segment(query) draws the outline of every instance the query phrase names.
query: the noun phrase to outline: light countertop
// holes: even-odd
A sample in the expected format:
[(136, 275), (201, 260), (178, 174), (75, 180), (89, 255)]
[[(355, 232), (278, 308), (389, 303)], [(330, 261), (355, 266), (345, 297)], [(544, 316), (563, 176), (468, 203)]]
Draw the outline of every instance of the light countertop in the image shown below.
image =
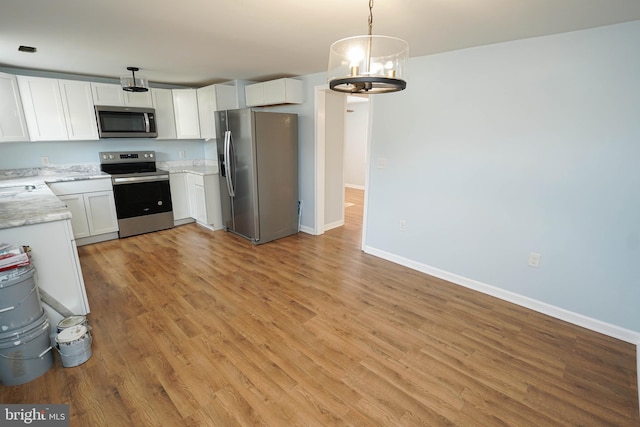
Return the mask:
[[(82, 165), (53, 166), (38, 168), (0, 170), (0, 229), (8, 228), (67, 219), (71, 218), (71, 214), (67, 207), (49, 188), (47, 184), (59, 182), (94, 179), (109, 179), (110, 175), (100, 171), (100, 164), (86, 164)], [(156, 163), (158, 168), (174, 173), (184, 172), (205, 175), (218, 174), (217, 162), (205, 161), (172, 161)]]
[(55, 182), (94, 179), (109, 179), (110, 175), (103, 173), (93, 165), (73, 165), (75, 166), (54, 167), (27, 169), (17, 169), (0, 171), (0, 229), (61, 220), (71, 218), (71, 214), (66, 205), (56, 197), (46, 184)]
[(179, 161), (161, 162), (157, 162), (157, 167), (160, 169), (166, 170), (172, 173), (193, 173), (201, 175), (211, 175), (218, 174), (219, 171), (217, 162), (208, 160), (209, 161)]

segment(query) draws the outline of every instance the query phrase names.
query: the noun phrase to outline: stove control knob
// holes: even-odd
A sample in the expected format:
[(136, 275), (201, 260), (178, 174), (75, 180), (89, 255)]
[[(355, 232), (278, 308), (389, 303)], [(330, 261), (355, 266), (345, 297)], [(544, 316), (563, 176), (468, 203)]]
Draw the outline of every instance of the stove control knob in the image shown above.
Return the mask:
[(153, 153), (149, 153), (149, 157), (152, 158), (154, 157), (154, 154)]
[(103, 153), (102, 158), (106, 160), (108, 156), (105, 154), (104, 155)]
[(109, 159), (113, 159), (116, 157), (113, 155), (109, 155)]

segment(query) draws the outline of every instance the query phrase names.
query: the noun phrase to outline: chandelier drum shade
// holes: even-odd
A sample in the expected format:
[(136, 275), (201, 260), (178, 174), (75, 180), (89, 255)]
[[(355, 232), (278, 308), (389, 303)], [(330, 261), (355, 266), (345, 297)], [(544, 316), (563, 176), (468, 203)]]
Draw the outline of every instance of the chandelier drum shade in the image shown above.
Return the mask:
[(140, 76), (136, 76), (135, 72), (140, 70), (136, 67), (127, 67), (127, 70), (131, 71), (131, 76), (126, 75), (120, 77), (121, 86), (124, 91), (133, 92), (147, 92), (149, 89), (148, 81), (146, 77)]
[(393, 37), (372, 35), (373, 19), (373, 0), (369, 0), (368, 34), (341, 39), (331, 44), (328, 69), (328, 78), (330, 89), (341, 92), (370, 94), (400, 91), (406, 89), (406, 81), (405, 77), (409, 53), (409, 47), (407, 42), (401, 39)]
[(382, 93), (402, 90), (406, 88), (405, 72), (408, 59), (408, 43), (401, 39), (393, 37), (368, 35), (347, 38), (337, 41), (331, 45), (328, 72), (330, 88), (337, 91), (351, 93)]

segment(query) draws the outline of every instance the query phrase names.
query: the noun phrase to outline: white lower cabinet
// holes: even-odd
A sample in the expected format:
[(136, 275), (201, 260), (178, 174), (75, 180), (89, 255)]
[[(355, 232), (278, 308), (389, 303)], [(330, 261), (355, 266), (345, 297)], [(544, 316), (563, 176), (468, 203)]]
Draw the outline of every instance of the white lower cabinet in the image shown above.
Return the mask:
[(195, 173), (185, 172), (171, 173), (171, 186), (172, 200), (174, 212), (174, 219), (178, 225), (180, 223), (185, 223), (184, 219), (193, 219), (200, 224), (216, 230), (222, 228), (222, 219), (220, 197), (217, 174), (203, 175)]
[[(69, 219), (50, 222), (34, 224), (0, 230), (0, 241), (18, 245), (28, 245), (31, 249), (31, 262), (36, 269), (38, 286), (72, 312), (79, 315), (89, 313), (89, 306), (77, 251)], [(53, 325), (58, 324), (52, 320)]]
[(89, 226), (86, 211), (84, 198), (82, 194), (70, 194), (68, 195), (59, 195), (58, 198), (65, 203), (72, 215), (71, 222), (74, 238), (78, 239), (90, 236)]
[(170, 173), (170, 186), (173, 210), (174, 222), (178, 225), (187, 222), (192, 222), (191, 219), (187, 185), (187, 177), (188, 173), (182, 172)]
[(71, 224), (76, 242), (78, 246), (118, 238), (118, 225), (114, 197), (110, 179), (98, 179), (94, 180), (86, 180), (54, 183), (48, 184), (52, 190), (67, 206), (72, 214)]

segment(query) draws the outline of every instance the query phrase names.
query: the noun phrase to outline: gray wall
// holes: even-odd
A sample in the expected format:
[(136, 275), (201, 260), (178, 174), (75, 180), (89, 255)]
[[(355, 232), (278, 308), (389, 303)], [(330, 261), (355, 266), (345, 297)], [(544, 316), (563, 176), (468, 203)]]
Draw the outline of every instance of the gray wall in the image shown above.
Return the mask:
[[(439, 271), (532, 299), (632, 331), (640, 330), (640, 51), (640, 21), (411, 59), (408, 87), (404, 92), (373, 97), (371, 164), (385, 157), (387, 169), (370, 168), (369, 199), (366, 248), (423, 270)], [(527, 265), (530, 251), (543, 255), (538, 269)], [(399, 220), (406, 220), (406, 232), (399, 231)]]

